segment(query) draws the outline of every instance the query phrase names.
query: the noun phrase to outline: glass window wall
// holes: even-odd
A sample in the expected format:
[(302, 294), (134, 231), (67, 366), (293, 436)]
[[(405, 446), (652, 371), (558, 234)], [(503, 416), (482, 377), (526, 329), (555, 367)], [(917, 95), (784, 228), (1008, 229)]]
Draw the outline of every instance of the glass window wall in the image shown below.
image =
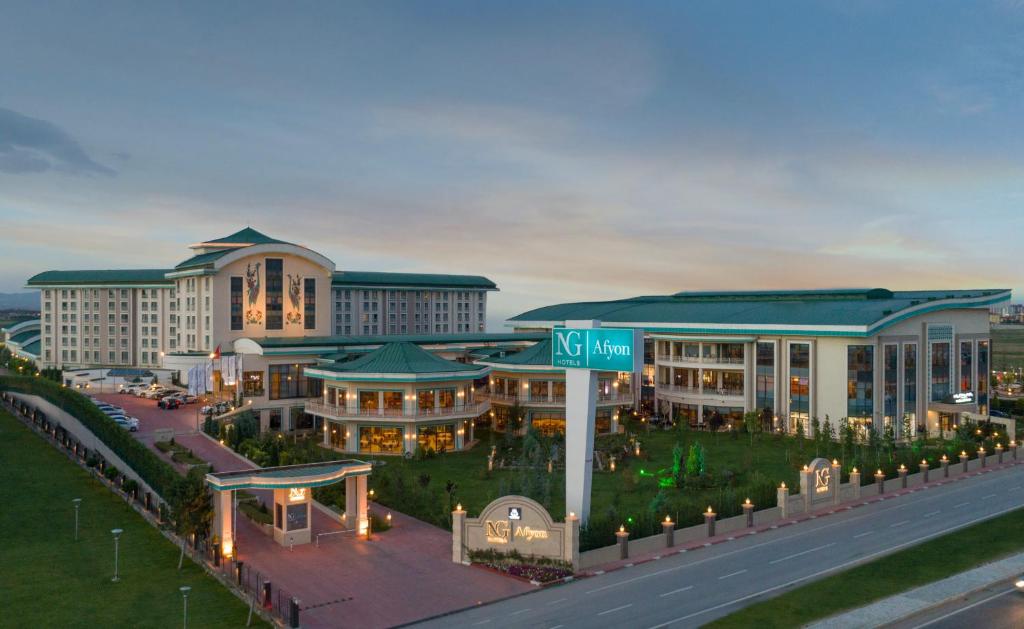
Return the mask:
[(390, 426), (359, 426), (359, 452), (369, 453), (403, 454), (403, 428)]
[(756, 406), (759, 411), (775, 414), (775, 366), (774, 343), (758, 342), (756, 349)]
[(795, 431), (799, 420), (802, 424), (806, 435), (808, 428), (810, 405), (809, 401), (810, 393), (810, 343), (790, 343), (789, 348), (789, 424), (787, 428), (791, 431)]

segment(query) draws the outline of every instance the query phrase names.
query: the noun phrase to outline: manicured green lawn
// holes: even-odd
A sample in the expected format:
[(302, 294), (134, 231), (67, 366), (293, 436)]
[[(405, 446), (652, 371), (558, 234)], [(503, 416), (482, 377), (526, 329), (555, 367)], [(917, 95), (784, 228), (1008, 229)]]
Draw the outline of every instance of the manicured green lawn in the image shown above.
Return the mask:
[(991, 331), (992, 347), (992, 370), (1006, 370), (1024, 367), (1024, 326), (1005, 326)]
[[(189, 625), (195, 627), (244, 627), (248, 607), (186, 558), (184, 570), (177, 571), (179, 551), (115, 495), (8, 414), (0, 410), (0, 459), (4, 466), (4, 481), (0, 486), (0, 589), (3, 593), (0, 625), (11, 627), (173, 627), (182, 623), (182, 597), (178, 588), (184, 584), (193, 587), (189, 596)], [(123, 528), (120, 544), (120, 583), (112, 583), (114, 556), (112, 528)], [(74, 514), (71, 499), (82, 498), (79, 542), (73, 540)], [(255, 614), (253, 626), (266, 626)]]
[(1024, 522), (1024, 510), (1017, 510), (848, 570), (830, 576), (732, 614), (704, 626), (720, 628), (748, 628), (795, 627), (908, 590), (921, 585), (939, 580), (1024, 549), (1024, 539), (1020, 535)]

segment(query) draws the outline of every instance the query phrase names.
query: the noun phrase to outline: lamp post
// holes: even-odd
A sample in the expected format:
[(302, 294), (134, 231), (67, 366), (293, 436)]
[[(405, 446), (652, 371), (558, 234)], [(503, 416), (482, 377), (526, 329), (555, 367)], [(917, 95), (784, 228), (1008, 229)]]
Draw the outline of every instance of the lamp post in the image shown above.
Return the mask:
[(76, 541), (78, 541), (79, 535), (79, 509), (82, 498), (76, 498), (72, 500), (74, 507), (75, 516), (74, 539)]
[(191, 589), (191, 586), (181, 586), (179, 589), (182, 594), (183, 598), (183, 629), (187, 629), (187, 604), (188, 594)]
[(122, 529), (117, 528), (110, 530), (114, 538), (115, 550), (114, 575), (111, 582), (119, 582), (120, 580), (118, 573), (119, 551), (119, 538), (123, 531)]

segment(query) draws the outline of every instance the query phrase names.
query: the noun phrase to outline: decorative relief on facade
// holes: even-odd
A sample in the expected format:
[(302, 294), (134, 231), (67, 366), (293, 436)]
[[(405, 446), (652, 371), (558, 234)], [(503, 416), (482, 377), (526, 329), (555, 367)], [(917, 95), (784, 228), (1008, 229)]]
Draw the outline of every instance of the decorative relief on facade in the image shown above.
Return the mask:
[(288, 280), (288, 295), (291, 308), (286, 315), (286, 322), (289, 324), (302, 324), (302, 315), (301, 311), (302, 305), (301, 301), (302, 289), (302, 277), (298, 275), (287, 274)]

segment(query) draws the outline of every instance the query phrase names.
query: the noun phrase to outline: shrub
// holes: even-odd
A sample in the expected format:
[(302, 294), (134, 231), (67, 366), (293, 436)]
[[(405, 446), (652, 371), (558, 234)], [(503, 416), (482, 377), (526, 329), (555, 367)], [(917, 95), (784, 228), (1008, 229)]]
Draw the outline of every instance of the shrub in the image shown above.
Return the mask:
[(116, 467), (111, 465), (106, 468), (103, 473), (105, 477), (109, 480), (114, 481), (120, 475), (120, 471)]

